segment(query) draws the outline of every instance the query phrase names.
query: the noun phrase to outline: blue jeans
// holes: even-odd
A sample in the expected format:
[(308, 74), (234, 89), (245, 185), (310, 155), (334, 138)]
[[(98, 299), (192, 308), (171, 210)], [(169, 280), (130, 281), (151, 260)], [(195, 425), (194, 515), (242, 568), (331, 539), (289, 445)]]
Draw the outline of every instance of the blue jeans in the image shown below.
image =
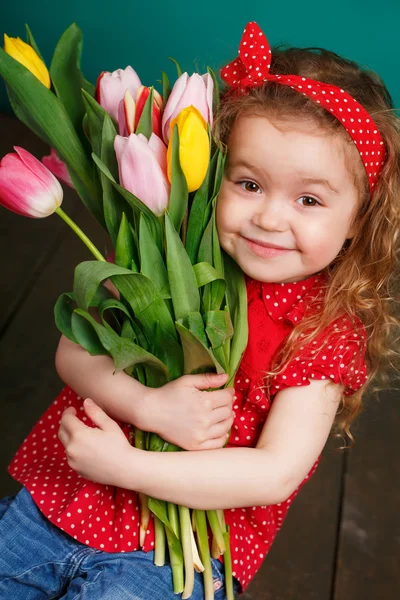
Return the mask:
[[(163, 567), (158, 567), (153, 564), (154, 552), (108, 553), (88, 547), (78, 542), (48, 521), (37, 508), (28, 491), (23, 488), (16, 496), (0, 499), (0, 598), (31, 600), (57, 599), (61, 600), (178, 600), (181, 596), (173, 593), (171, 568), (168, 563)], [(215, 600), (225, 600), (223, 565), (216, 559), (212, 559), (212, 565), (215, 593)], [(200, 600), (205, 597), (201, 574), (195, 573), (195, 583), (191, 600)], [(238, 583), (234, 579), (235, 591), (238, 592)]]

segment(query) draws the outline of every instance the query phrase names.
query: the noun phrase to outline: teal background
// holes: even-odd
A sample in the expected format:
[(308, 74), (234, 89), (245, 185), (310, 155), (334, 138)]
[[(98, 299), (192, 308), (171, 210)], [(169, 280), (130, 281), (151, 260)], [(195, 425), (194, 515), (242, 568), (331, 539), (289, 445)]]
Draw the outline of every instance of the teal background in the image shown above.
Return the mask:
[[(204, 72), (206, 64), (216, 69), (235, 57), (243, 28), (249, 20), (257, 21), (272, 44), (283, 42), (299, 46), (323, 46), (376, 70), (384, 80), (393, 98), (396, 107), (400, 107), (400, 53), (399, 44), (400, 0), (338, 0), (312, 1), (286, 0), (276, 3), (263, 0), (203, 0), (198, 2), (178, 0), (171, 2), (156, 0), (138, 2), (134, 0), (115, 0), (108, 2), (97, 0), (69, 0), (65, 2), (22, 0), (12, 2), (3, 0), (0, 7), (0, 31), (26, 40), (24, 23), (28, 23), (48, 66), (57, 41), (65, 29), (75, 21), (84, 33), (82, 69), (87, 79), (95, 83), (98, 75), (103, 70), (112, 71), (130, 64), (138, 73), (144, 85), (156, 85), (163, 70), (175, 78), (175, 68), (167, 56), (172, 56), (180, 62), (183, 70)], [(0, 81), (0, 111), (10, 111), (3, 81)]]

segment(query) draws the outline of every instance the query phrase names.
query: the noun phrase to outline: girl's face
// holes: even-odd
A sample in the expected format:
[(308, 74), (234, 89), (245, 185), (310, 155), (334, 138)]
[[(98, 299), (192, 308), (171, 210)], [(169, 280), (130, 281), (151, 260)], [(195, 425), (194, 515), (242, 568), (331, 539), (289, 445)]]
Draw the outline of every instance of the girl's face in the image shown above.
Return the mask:
[(221, 245), (228, 254), (232, 256), (246, 274), (257, 280), (267, 282), (295, 282), (320, 271), (330, 264), (339, 252), (346, 239), (353, 237), (352, 221), (357, 211), (358, 194), (353, 177), (347, 167), (343, 139), (317, 130), (310, 122), (296, 123), (296, 128), (287, 122), (272, 121), (265, 117), (243, 116), (236, 121), (229, 138), (227, 164), (217, 204), (217, 227)]

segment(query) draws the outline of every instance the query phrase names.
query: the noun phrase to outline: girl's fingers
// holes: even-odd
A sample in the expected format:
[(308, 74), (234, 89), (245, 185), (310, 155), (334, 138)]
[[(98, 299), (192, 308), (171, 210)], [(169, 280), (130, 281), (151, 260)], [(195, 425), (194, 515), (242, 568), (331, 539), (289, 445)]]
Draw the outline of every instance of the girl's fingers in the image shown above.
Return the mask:
[(84, 408), (87, 415), (96, 426), (101, 429), (107, 431), (114, 431), (112, 430), (120, 431), (120, 428), (115, 421), (108, 416), (92, 399), (86, 398), (84, 402)]
[(218, 439), (223, 437), (227, 435), (231, 428), (233, 422), (233, 418), (229, 418), (210, 427), (208, 434), (208, 439), (211, 440), (218, 438)]
[(231, 418), (233, 419), (233, 414), (231, 406), (229, 405), (230, 406), (226, 406), (214, 409), (211, 414), (211, 418), (212, 420), (213, 426), (223, 421), (225, 421)]
[(228, 434), (226, 434), (218, 438), (210, 439), (203, 443), (199, 446), (199, 450), (206, 450), (219, 449), (224, 447), (228, 438)]
[(226, 389), (214, 391), (215, 392), (206, 392), (207, 394), (211, 394), (212, 398), (212, 408), (215, 409), (224, 406), (231, 406), (233, 402), (234, 393), (234, 388), (226, 388)]

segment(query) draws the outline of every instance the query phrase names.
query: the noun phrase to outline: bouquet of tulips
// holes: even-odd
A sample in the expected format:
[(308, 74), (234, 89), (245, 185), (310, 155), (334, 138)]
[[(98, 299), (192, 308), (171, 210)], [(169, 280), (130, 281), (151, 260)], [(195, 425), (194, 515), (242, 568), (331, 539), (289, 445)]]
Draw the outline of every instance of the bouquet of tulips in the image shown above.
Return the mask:
[[(82, 262), (75, 269), (73, 292), (62, 294), (55, 306), (55, 323), (63, 334), (93, 355), (106, 354), (113, 358), (116, 371), (123, 370), (147, 386), (158, 387), (185, 374), (211, 371), (230, 374), (226, 385), (231, 385), (247, 341), (247, 307), (243, 273), (220, 248), (215, 224), (215, 208), (226, 156), (225, 148), (216, 142), (212, 133), (213, 115), (218, 109), (218, 84), (211, 68), (205, 75), (183, 73), (175, 60), (178, 74), (172, 90), (166, 73), (162, 72), (162, 95), (153, 87), (144, 87), (132, 67), (101, 73), (95, 87), (85, 79), (80, 70), (82, 35), (75, 23), (64, 32), (56, 47), (49, 71), (27, 26), (27, 42), (5, 36), (4, 50), (0, 48), (0, 73), (5, 81), (11, 105), (17, 117), (51, 147), (51, 153), (40, 162), (22, 147), (2, 158), (0, 172), (0, 203), (13, 211), (31, 217), (44, 217), (56, 212), (79, 235), (96, 260)], [(233, 597), (228, 531), (221, 511), (193, 510), (141, 495), (141, 542), (142, 546), (151, 510), (155, 523), (155, 564), (164, 565), (166, 540), (173, 574), (173, 591), (189, 599), (193, 588), (195, 569), (204, 573), (206, 600), (214, 597), (208, 533), (212, 536), (211, 553), (215, 558), (224, 553), (228, 599)], [(108, 261), (61, 208), (62, 188), (54, 175), (74, 188), (90, 212), (108, 232), (115, 252), (114, 264)], [(149, 451), (181, 451), (155, 434), (134, 429), (134, 445)], [(116, 299), (103, 284), (109, 277), (121, 296)], [(97, 307), (101, 321), (94, 320), (88, 309)]]

